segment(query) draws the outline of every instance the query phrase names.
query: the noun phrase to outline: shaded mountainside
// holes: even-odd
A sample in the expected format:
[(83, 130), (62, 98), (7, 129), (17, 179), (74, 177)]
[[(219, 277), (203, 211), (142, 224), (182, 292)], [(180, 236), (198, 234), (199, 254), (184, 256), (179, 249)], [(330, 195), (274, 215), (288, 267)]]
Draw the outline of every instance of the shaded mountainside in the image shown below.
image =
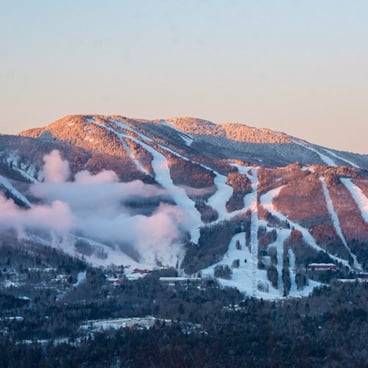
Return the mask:
[[(321, 281), (327, 281), (332, 277), (350, 277), (368, 271), (368, 156), (330, 150), (281, 133), (234, 123), (216, 124), (195, 118), (178, 118), (152, 121), (132, 119), (120, 116), (72, 115), (63, 118), (46, 127), (27, 130), (16, 136), (0, 136), (0, 189), (3, 194), (0, 205), (11, 209), (14, 214), (11, 221), (0, 217), (0, 225), (22, 230), (22, 235), (64, 249), (67, 253), (76, 254), (97, 265), (123, 264), (127, 270), (175, 267), (180, 274), (216, 277), (225, 286), (234, 286), (244, 293), (267, 299), (306, 295)], [(55, 183), (46, 172), (68, 165), (67, 175)], [(40, 208), (50, 214), (44, 226), (38, 226)], [(311, 264), (323, 265), (321, 270), (314, 269)], [(57, 223), (61, 212), (64, 226)]]

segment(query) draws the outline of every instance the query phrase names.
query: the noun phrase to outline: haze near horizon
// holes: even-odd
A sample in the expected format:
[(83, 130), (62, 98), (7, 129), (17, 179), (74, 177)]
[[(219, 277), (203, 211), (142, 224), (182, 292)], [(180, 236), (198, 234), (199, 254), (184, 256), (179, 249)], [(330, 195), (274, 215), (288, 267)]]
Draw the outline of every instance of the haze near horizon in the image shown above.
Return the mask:
[(115, 114), (138, 118), (163, 118), (175, 116), (192, 116), (218, 122), (238, 122), (257, 127), (281, 131), (332, 148), (368, 154), (366, 143), (368, 107), (368, 74), (366, 68), (368, 61), (368, 25), (366, 21), (368, 2), (361, 0), (350, 2), (339, 0), (262, 1), (232, 0), (225, 3), (219, 0), (155, 1), (144, 0), (137, 2), (110, 0), (102, 2), (96, 0), (32, 1), (21, 0), (16, 2), (0, 1), (0, 99), (0, 133), (13, 133), (33, 127), (46, 125), (67, 114)]

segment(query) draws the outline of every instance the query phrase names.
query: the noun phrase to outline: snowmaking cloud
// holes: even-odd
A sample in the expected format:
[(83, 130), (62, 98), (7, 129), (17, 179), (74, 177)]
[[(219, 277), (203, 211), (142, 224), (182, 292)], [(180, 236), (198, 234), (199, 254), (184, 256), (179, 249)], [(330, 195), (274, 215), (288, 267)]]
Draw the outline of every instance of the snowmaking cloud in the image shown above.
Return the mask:
[(44, 163), (43, 173), (45, 182), (52, 183), (60, 183), (64, 182), (69, 178), (70, 174), (70, 170), (68, 161), (61, 159), (60, 153), (58, 150), (54, 150), (49, 154), (45, 155), (43, 159)]
[(120, 212), (120, 204), (126, 200), (133, 197), (142, 198), (142, 199), (156, 197), (166, 194), (164, 190), (153, 185), (149, 185), (138, 180), (126, 183), (118, 182), (116, 173), (109, 171), (104, 171), (96, 175), (93, 175), (86, 171), (76, 174), (74, 182), (52, 183), (40, 183), (32, 185), (30, 190), (33, 195), (49, 203), (55, 200), (60, 200), (66, 203), (76, 211), (95, 209), (98, 212), (111, 206)]
[[(44, 163), (43, 172), (44, 182), (31, 185), (30, 192), (42, 201), (43, 205), (35, 205), (26, 210), (16, 206), (13, 201), (0, 196), (0, 224), (17, 228), (40, 228), (66, 235), (71, 232), (89, 238), (115, 245), (116, 249), (122, 249), (124, 244), (129, 244), (138, 254), (141, 261), (150, 264), (154, 264), (158, 261), (167, 265), (174, 265), (183, 252), (180, 242), (182, 231), (178, 224), (185, 224), (185, 213), (177, 206), (160, 203), (159, 197), (167, 195), (164, 189), (138, 181), (134, 181), (126, 183), (119, 182), (117, 175), (112, 171), (103, 171), (95, 175), (87, 171), (81, 171), (74, 176), (74, 181), (67, 181), (71, 175), (68, 162), (62, 159), (59, 151), (53, 151), (44, 157)], [(144, 199), (157, 199), (157, 206), (150, 216), (138, 214), (132, 215), (123, 203), (131, 198), (140, 198), (144, 204)]]
[(73, 227), (75, 220), (69, 206), (63, 202), (57, 200), (48, 205), (37, 205), (28, 210), (20, 208), (16, 205), (12, 199), (7, 199), (2, 195), (0, 193), (0, 227), (5, 228), (13, 228), (20, 229), (26, 227), (49, 229), (60, 232), (70, 231)]

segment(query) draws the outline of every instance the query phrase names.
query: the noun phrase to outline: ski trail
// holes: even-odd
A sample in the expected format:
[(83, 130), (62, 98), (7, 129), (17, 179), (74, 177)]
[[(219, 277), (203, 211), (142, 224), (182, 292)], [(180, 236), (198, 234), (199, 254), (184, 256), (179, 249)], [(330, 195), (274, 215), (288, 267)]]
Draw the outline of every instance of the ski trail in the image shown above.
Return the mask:
[(219, 216), (216, 222), (218, 222), (229, 219), (231, 217), (227, 211), (226, 204), (229, 199), (232, 195), (233, 191), (232, 187), (226, 184), (226, 177), (217, 173), (215, 173), (214, 183), (217, 188), (216, 192), (208, 199), (207, 204), (213, 208), (217, 211)]
[(215, 175), (214, 183), (217, 188), (216, 192), (212, 196), (207, 199), (207, 204), (217, 211), (219, 218), (215, 221), (211, 223), (213, 224), (227, 220), (239, 213), (243, 212), (243, 210), (237, 211), (230, 213), (227, 210), (226, 205), (227, 201), (231, 198), (233, 192), (233, 188), (226, 183), (227, 177), (207, 166), (194, 160), (190, 160), (186, 157), (182, 155), (167, 147), (158, 144), (159, 147), (168, 152), (184, 160), (194, 163), (207, 170)]
[(8, 179), (0, 175), (0, 184), (1, 184), (10, 192), (17, 198), (25, 204), (30, 207), (32, 207), (32, 205), (26, 197), (15, 188), (14, 187), (9, 181)]
[[(278, 196), (281, 190), (285, 186), (283, 186), (273, 189), (261, 196), (260, 201), (261, 205), (269, 212), (273, 215), (278, 218), (282, 221), (287, 222), (294, 228), (302, 233), (304, 240), (311, 246), (317, 250), (325, 252), (325, 250), (318, 245), (315, 240), (306, 228), (303, 227), (297, 223), (292, 221), (282, 214), (276, 210), (273, 205), (273, 199)], [(329, 254), (330, 257), (335, 260), (342, 263), (350, 268), (350, 266), (346, 260), (337, 257), (333, 255)]]
[[(282, 277), (283, 261), (284, 243), (283, 241), (279, 241), (278, 243), (277, 252), (277, 264), (276, 266), (278, 274), (278, 291), (281, 297), (282, 295), (283, 297), (283, 282)], [(286, 237), (283, 239), (285, 242)]]
[(360, 168), (359, 166), (351, 161), (344, 158), (343, 158), (335, 153), (325, 148), (324, 147), (324, 151), (342, 161), (343, 161), (356, 168)]
[[(232, 262), (236, 259), (240, 259), (240, 268), (232, 268), (233, 274), (231, 280), (218, 280), (222, 285), (236, 287), (242, 292), (255, 296), (261, 295), (264, 297), (274, 299), (277, 295), (257, 290), (258, 281), (264, 284), (270, 285), (265, 271), (258, 269), (258, 215), (257, 194), (258, 180), (256, 168), (252, 168), (251, 174), (247, 173), (252, 182), (252, 193), (248, 194), (251, 198), (250, 202), (251, 218), (250, 247), (248, 248), (245, 243), (245, 233), (236, 234), (230, 242), (228, 250), (222, 260), (216, 264), (202, 271), (202, 274), (207, 275), (212, 275), (217, 264), (232, 266)], [(241, 250), (236, 249), (235, 243), (238, 239), (241, 245)], [(243, 262), (244, 258), (248, 261), (245, 263)]]
[(338, 165), (332, 159), (325, 155), (320, 152), (316, 149), (307, 144), (302, 143), (302, 142), (295, 139), (292, 139), (293, 143), (297, 144), (317, 154), (323, 162), (324, 162), (328, 165), (333, 167), (337, 167)]
[(292, 249), (288, 249), (289, 262), (290, 276), (291, 274), (290, 280), (291, 278), (291, 286), (290, 290), (289, 295), (292, 295), (298, 292), (296, 283), (295, 278), (296, 273), (295, 260), (296, 262), (294, 251), (293, 253)]
[(337, 234), (341, 240), (344, 246), (354, 261), (354, 267), (358, 269), (362, 270), (362, 267), (357, 260), (355, 255), (352, 253), (344, 236), (341, 228), (338, 216), (333, 206), (333, 203), (328, 190), (324, 177), (319, 177), (322, 186), (328, 211), (332, 220), (334, 228)]
[[(131, 137), (112, 128), (97, 123), (94, 120), (93, 123), (115, 133), (119, 137), (129, 139), (141, 145), (145, 149), (152, 154), (153, 158), (152, 162), (152, 166), (155, 176), (156, 181), (163, 186), (174, 200), (188, 217), (184, 222), (185, 228), (190, 229), (191, 241), (197, 245), (200, 235), (200, 226), (203, 225), (200, 214), (196, 208), (194, 201), (187, 197), (185, 190), (175, 185), (171, 179), (170, 172), (167, 160), (165, 156), (157, 151), (149, 145), (141, 141), (134, 137)], [(129, 128), (132, 131), (144, 140), (147, 138), (139, 132)], [(123, 128), (127, 127), (122, 122), (114, 121), (119, 127)]]
[(284, 296), (284, 285), (282, 277), (282, 272), (284, 267), (284, 263), (283, 259), (285, 250), (284, 245), (284, 243), (289, 236), (290, 234), (290, 230), (286, 229), (281, 229), (278, 235), (280, 234), (280, 238), (279, 243), (277, 250), (277, 256), (278, 284), (278, 289), (281, 296)]
[[(243, 213), (249, 209), (252, 205), (252, 204), (254, 193), (253, 194), (254, 187), (252, 187), (252, 192), (245, 195), (243, 199), (243, 207), (242, 209), (231, 212), (232, 216), (236, 215), (240, 213)], [(243, 175), (246, 175), (248, 179), (252, 182), (253, 178), (253, 173), (252, 175), (254, 169), (258, 170), (258, 168), (246, 166), (243, 166), (235, 164), (233, 166), (237, 168), (239, 173)]]
[[(129, 131), (138, 135), (139, 135), (142, 139), (144, 135), (144, 140), (146, 141), (153, 142), (153, 139), (149, 138), (149, 137), (142, 134), (142, 133), (126, 124), (121, 122), (121, 121), (114, 119), (109, 119), (108, 121), (112, 123), (113, 123), (121, 128)], [(102, 124), (98, 123), (93, 119), (92, 118), (88, 118), (87, 121), (94, 124), (106, 129), (110, 128)], [(117, 132), (112, 128), (110, 129), (116, 133), (123, 134), (120, 132)], [(123, 133), (125, 135), (127, 134)]]
[(14, 171), (15, 170), (25, 178), (25, 179), (34, 184), (39, 183), (39, 181), (26, 171), (22, 169), (17, 167), (13, 167)]
[[(135, 142), (140, 144), (141, 143), (137, 140), (131, 139), (134, 137), (130, 137), (125, 134), (125, 133), (114, 131), (116, 130), (108, 126), (106, 126), (97, 122), (94, 119), (90, 118), (85, 119), (90, 123), (114, 133), (120, 138), (121, 143), (124, 147), (124, 148), (128, 155), (135, 165), (138, 170), (145, 173), (146, 174), (151, 176), (151, 174), (143, 167), (139, 161), (135, 156), (129, 147), (125, 140), (126, 139), (130, 139), (135, 141)], [(124, 124), (116, 120), (112, 119), (108, 121), (115, 123), (113, 124), (120, 124), (119, 126), (124, 129), (141, 136), (141, 134), (127, 125)], [(153, 141), (148, 138), (148, 137), (144, 137), (145, 140), (148, 140)]]
[[(258, 215), (258, 168), (247, 168), (243, 167), (242, 172), (251, 180), (252, 192), (246, 196), (249, 203), (248, 209), (251, 210), (251, 218), (250, 245), (246, 247), (245, 237), (245, 233), (236, 234), (230, 242), (229, 247), (222, 260), (201, 271), (203, 276), (213, 277), (216, 266), (221, 265), (227, 265), (232, 271), (231, 279), (227, 280), (219, 278), (217, 280), (222, 286), (235, 287), (241, 292), (254, 297), (270, 300), (284, 299), (282, 276), (284, 244), (285, 240), (290, 236), (291, 229), (277, 229), (277, 239), (272, 243), (268, 245), (268, 249), (273, 247), (276, 248), (278, 280), (278, 287), (276, 290), (268, 279), (266, 270), (258, 269), (258, 229), (260, 225), (265, 226), (269, 231), (275, 228), (270, 228), (264, 220), (259, 220)], [(297, 290), (295, 279), (295, 256), (290, 249), (290, 266), (291, 288), (288, 296), (293, 297), (308, 296), (319, 283), (309, 280), (309, 285), (307, 285), (301, 290)], [(236, 260), (240, 260), (239, 267), (234, 267), (233, 265)], [(315, 242), (312, 237), (312, 241), (318, 250), (322, 250)], [(259, 285), (265, 286), (267, 290), (258, 288)], [(236, 247), (236, 241), (239, 241), (240, 249)], [(275, 192), (271, 192), (270, 198), (273, 199)], [(305, 228), (303, 232), (309, 234)], [(275, 216), (277, 211), (272, 211)], [(265, 204), (265, 198), (263, 198), (263, 204)], [(248, 262), (242, 262), (245, 258)], [(280, 191), (280, 187), (275, 191)], [(278, 217), (282, 217), (281, 213)]]
[[(202, 270), (201, 269), (202, 277), (208, 277), (212, 278), (214, 276), (214, 272), (217, 265), (228, 265), (232, 270), (232, 278), (228, 280), (218, 278), (218, 282), (223, 286), (236, 287), (241, 292), (252, 296), (252, 271), (250, 261), (252, 256), (248, 248), (245, 243), (245, 232), (242, 232), (235, 235), (231, 240), (227, 251), (221, 261), (208, 267)], [(233, 268), (233, 262), (239, 260), (239, 267)], [(241, 249), (238, 249), (236, 245), (238, 241)]]
[[(155, 180), (165, 188), (174, 200), (183, 210), (189, 217), (189, 223), (185, 225), (190, 228), (191, 240), (193, 243), (198, 244), (200, 233), (199, 227), (202, 226), (201, 216), (195, 207), (195, 203), (187, 197), (185, 190), (175, 185), (172, 180), (167, 160), (165, 156), (155, 150), (150, 146), (145, 143), (138, 141), (137, 143), (141, 144), (143, 148), (152, 154), (153, 158), (152, 163), (152, 167), (155, 174)], [(126, 138), (137, 141), (135, 138), (131, 137)]]
[[(254, 291), (253, 280), (255, 280), (252, 260), (253, 256), (250, 250), (245, 243), (245, 239), (246, 235), (244, 231), (235, 235), (231, 240), (229, 244), (228, 250), (220, 262), (212, 265), (205, 269), (201, 270), (202, 277), (206, 277), (213, 278), (215, 269), (217, 265), (228, 266), (232, 271), (231, 279), (225, 279), (219, 278), (217, 279), (220, 285), (224, 287), (236, 287), (240, 292), (253, 297), (255, 295)], [(277, 289), (273, 289), (268, 279), (266, 271), (262, 270), (257, 270), (259, 273), (257, 279), (265, 285), (268, 285), (270, 292), (264, 292), (257, 290), (256, 296), (259, 297), (270, 300), (281, 299)], [(234, 267), (234, 261), (239, 263), (239, 267)], [(240, 250), (236, 245), (239, 241)]]
[(251, 169), (251, 175), (248, 171), (246, 174), (251, 181), (252, 190), (250, 202), (251, 217), (250, 236), (250, 249), (252, 257), (251, 259), (252, 271), (252, 295), (255, 297), (257, 293), (257, 287), (258, 279), (257, 281), (258, 259), (258, 200), (257, 196), (258, 192), (258, 173), (256, 168)]
[[(277, 247), (278, 261), (277, 267), (278, 273), (278, 289), (273, 288), (272, 284), (268, 279), (266, 270), (261, 270), (257, 268), (256, 273), (256, 279), (254, 276), (254, 271), (252, 259), (253, 256), (250, 250), (246, 245), (245, 240), (245, 232), (237, 233), (231, 240), (227, 251), (222, 260), (201, 271), (203, 277), (213, 278), (215, 269), (217, 265), (228, 266), (232, 271), (231, 279), (226, 279), (218, 278), (217, 280), (222, 287), (235, 287), (242, 293), (266, 300), (279, 300), (284, 299), (283, 293), (282, 272), (282, 259), (283, 245), (291, 230), (283, 229), (278, 233), (278, 239), (268, 247)], [(295, 268), (295, 257), (290, 257), (291, 287), (288, 297), (295, 297), (308, 296), (319, 283), (309, 279), (309, 285), (307, 285), (301, 290), (297, 290), (293, 268)], [(256, 283), (256, 293), (254, 293), (254, 280), (268, 287), (267, 291), (258, 290)], [(239, 261), (239, 267), (234, 267), (234, 261)], [(239, 241), (240, 249), (235, 245)]]
[(9, 166), (12, 170), (16, 171), (24, 178), (28, 181), (32, 183), (37, 183), (40, 181), (35, 178), (36, 174), (36, 170), (34, 166), (32, 165), (29, 166), (21, 162), (20, 158), (13, 151), (10, 155), (6, 160)]
[(168, 127), (176, 131), (180, 137), (185, 143), (189, 148), (194, 141), (193, 137), (190, 134), (186, 133), (185, 133), (173, 125), (169, 124), (166, 120), (162, 120), (161, 119), (160, 124)]
[(126, 142), (124, 138), (119, 139), (124, 147), (124, 148), (131, 159), (134, 163), (137, 169), (144, 173), (148, 175), (151, 175), (142, 165), (139, 161), (135, 156)]
[(277, 258), (277, 263), (275, 266), (277, 270), (278, 274), (278, 287), (277, 292), (279, 293), (280, 297), (283, 297), (283, 283), (282, 278), (283, 260), (284, 244), (285, 240), (289, 237), (290, 233), (290, 229), (278, 229), (277, 233), (277, 237), (275, 241), (273, 243), (269, 244), (267, 248), (269, 249), (271, 248), (275, 248), (277, 253), (276, 252)]
[[(157, 144), (160, 148), (180, 158), (194, 163), (211, 172), (215, 175), (214, 182), (217, 188), (216, 192), (207, 200), (207, 204), (217, 211), (219, 216), (217, 220), (212, 223), (214, 224), (223, 221), (228, 220), (239, 213), (244, 212), (243, 210), (237, 211), (230, 213), (227, 212), (226, 204), (232, 195), (234, 189), (226, 183), (227, 177), (221, 174), (207, 166), (203, 164), (197, 162), (193, 160), (190, 160), (186, 157), (167, 147)], [(139, 132), (129, 127), (129, 130), (140, 136), (143, 140), (153, 142), (150, 138)], [(126, 125), (116, 120), (109, 120), (118, 126), (122, 128), (126, 128)], [(152, 150), (152, 146), (146, 145), (147, 151)], [(134, 140), (133, 137), (126, 136), (126, 138)]]
[(351, 194), (355, 202), (358, 206), (359, 208), (364, 221), (368, 224), (368, 200), (361, 189), (352, 182), (352, 179), (344, 178), (340, 178), (341, 181), (345, 186)]

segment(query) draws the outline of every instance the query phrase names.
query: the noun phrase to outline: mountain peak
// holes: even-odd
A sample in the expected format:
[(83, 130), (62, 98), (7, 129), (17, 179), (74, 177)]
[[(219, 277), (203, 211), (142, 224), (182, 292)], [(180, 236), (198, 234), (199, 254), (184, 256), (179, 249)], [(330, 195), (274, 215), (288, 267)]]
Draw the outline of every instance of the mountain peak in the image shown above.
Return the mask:
[[(18, 136), (0, 136), (0, 189), (3, 193), (0, 204), (9, 207), (23, 221), (26, 228), (35, 229), (41, 222), (32, 219), (39, 213), (39, 206), (50, 214), (44, 221), (51, 231), (59, 231), (52, 219), (62, 214), (70, 225), (65, 247), (68, 252), (80, 253), (96, 264), (120, 263), (148, 268), (174, 266), (180, 272), (216, 277), (223, 285), (238, 287), (244, 293), (270, 299), (308, 294), (319, 279), (307, 266), (314, 263), (329, 265), (343, 276), (357, 270), (368, 270), (368, 257), (362, 245), (368, 241), (367, 211), (368, 201), (367, 157), (332, 150), (268, 129), (260, 129), (237, 123), (217, 123), (192, 117), (178, 117), (158, 120), (134, 119), (117, 115), (68, 115), (44, 127), (24, 131)], [(50, 183), (50, 171), (64, 171), (65, 182)], [(25, 215), (15, 205), (25, 208)]]

